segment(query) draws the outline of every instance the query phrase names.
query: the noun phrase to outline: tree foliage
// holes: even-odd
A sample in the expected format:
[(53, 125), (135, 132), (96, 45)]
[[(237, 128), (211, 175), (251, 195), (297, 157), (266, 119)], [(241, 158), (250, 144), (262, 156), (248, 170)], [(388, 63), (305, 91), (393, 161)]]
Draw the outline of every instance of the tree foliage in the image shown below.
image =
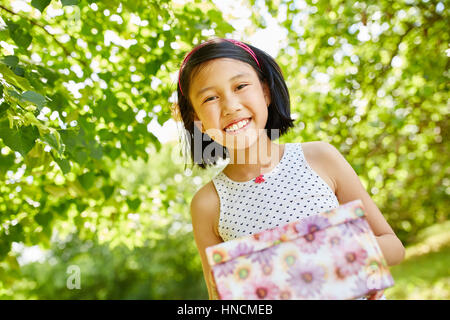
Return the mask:
[[(156, 240), (165, 238), (166, 224), (178, 221), (175, 216), (169, 217), (167, 212), (185, 212), (186, 194), (182, 199), (177, 192), (176, 185), (146, 185), (131, 192), (124, 187), (124, 180), (113, 178), (110, 173), (117, 167), (126, 167), (131, 160), (142, 159), (146, 161), (162, 148), (160, 142), (146, 127), (152, 118), (162, 124), (171, 117), (168, 99), (176, 89), (173, 80), (185, 52), (194, 43), (206, 38), (201, 31), (205, 29), (218, 29), (222, 34), (233, 30), (222, 18), (220, 12), (209, 3), (196, 2), (179, 5), (166, 1), (99, 2), (93, 1), (33, 1), (22, 11), (13, 10), (9, 2), (0, 5), (1, 18), (4, 23), (0, 31), (1, 50), (0, 165), (0, 260), (5, 270), (13, 270), (17, 259), (11, 251), (12, 242), (20, 242), (30, 246), (38, 244), (45, 249), (50, 249), (55, 231), (62, 240), (75, 231), (80, 239), (98, 239), (99, 245), (107, 243), (112, 247), (126, 245), (129, 249), (146, 244), (149, 251)], [(145, 233), (129, 225), (129, 214), (142, 213), (141, 225), (148, 225)], [(1, 283), (11, 283), (6, 278), (14, 279), (13, 273), (5, 272)], [(183, 222), (189, 218), (184, 213)]]
[[(281, 65), (287, 78), (293, 103), (292, 108), (297, 118), (297, 125), (285, 140), (289, 141), (301, 136), (304, 141), (323, 140), (333, 144), (346, 158), (358, 174), (365, 187), (400, 238), (406, 243), (412, 242), (420, 229), (448, 219), (450, 186), (448, 161), (449, 67), (449, 11), (440, 1), (369, 1), (337, 1), (278, 1), (268, 2), (268, 13), (280, 20), (287, 33), (286, 42), (277, 59)], [(266, 23), (257, 6), (253, 9), (255, 25), (263, 27)]]

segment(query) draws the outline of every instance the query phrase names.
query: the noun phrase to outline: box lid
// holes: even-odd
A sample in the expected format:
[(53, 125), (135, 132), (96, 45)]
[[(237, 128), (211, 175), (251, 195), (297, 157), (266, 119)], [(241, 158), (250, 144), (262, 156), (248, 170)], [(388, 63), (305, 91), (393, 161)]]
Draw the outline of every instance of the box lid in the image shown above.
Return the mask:
[(277, 227), (253, 234), (228, 241), (206, 248), (206, 252), (208, 263), (212, 266), (226, 262), (237, 257), (259, 251), (278, 244), (285, 241), (289, 241), (326, 228), (364, 217), (365, 213), (364, 207), (361, 200), (357, 199), (341, 205), (336, 208), (324, 211), (312, 216)]

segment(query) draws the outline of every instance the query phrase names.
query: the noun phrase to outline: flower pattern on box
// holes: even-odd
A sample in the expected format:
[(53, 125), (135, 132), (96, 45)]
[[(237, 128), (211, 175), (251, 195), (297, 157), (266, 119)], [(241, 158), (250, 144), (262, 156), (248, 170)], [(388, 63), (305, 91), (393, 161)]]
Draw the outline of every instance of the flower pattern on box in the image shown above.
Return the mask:
[(244, 291), (244, 296), (249, 300), (274, 300), (278, 298), (280, 289), (274, 282), (267, 278), (261, 279), (255, 279), (245, 284)]
[(206, 249), (207, 257), (212, 269), (220, 299), (246, 299), (250, 300), (269, 299), (352, 299), (364, 296), (377, 290), (381, 290), (393, 285), (393, 280), (381, 251), (366, 219), (362, 203), (359, 199), (310, 217), (252, 235), (222, 243)]
[(317, 265), (311, 262), (307, 262), (305, 263), (299, 263), (292, 267), (288, 272), (289, 277), (287, 281), (298, 296), (304, 298), (304, 299), (318, 297), (325, 281), (325, 268), (319, 265)]
[(301, 224), (295, 224), (295, 230), (300, 234), (304, 234), (306, 235), (295, 240), (299, 247), (302, 252), (309, 253), (313, 253), (317, 252), (320, 247), (325, 243), (326, 239), (326, 234), (322, 231), (330, 225), (328, 219), (324, 217), (318, 215), (309, 217), (303, 220)]
[(274, 256), (276, 256), (276, 248), (274, 247), (270, 247), (265, 249), (264, 249), (253, 254), (251, 258), (250, 257), (251, 261), (259, 263), (262, 267), (266, 266), (270, 266), (272, 262)]

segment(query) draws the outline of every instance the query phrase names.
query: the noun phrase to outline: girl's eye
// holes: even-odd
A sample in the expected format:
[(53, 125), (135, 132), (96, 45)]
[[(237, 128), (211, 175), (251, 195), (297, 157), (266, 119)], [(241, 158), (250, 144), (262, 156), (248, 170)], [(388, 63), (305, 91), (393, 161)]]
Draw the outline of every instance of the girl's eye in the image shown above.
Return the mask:
[(215, 99), (214, 95), (213, 97), (210, 97), (206, 99), (203, 103), (205, 103), (212, 100), (214, 97)]
[[(244, 89), (243, 88), (249, 85), (247, 84), (242, 84), (238, 86), (235, 88), (238, 90)], [(205, 103), (211, 101), (215, 98), (215, 96), (211, 96), (213, 97), (210, 97), (204, 100), (203, 103)]]

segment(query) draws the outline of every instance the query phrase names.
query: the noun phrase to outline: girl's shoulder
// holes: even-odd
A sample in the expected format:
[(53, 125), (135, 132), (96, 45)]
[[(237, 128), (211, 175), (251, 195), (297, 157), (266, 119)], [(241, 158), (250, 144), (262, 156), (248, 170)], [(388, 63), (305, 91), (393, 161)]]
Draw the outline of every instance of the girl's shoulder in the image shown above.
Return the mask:
[(315, 161), (319, 159), (323, 156), (326, 151), (327, 146), (326, 145), (327, 143), (323, 141), (307, 141), (309, 142), (304, 142), (300, 143), (304, 155), (307, 159)]
[(193, 197), (191, 203), (191, 215), (196, 215), (195, 220), (193, 216), (192, 219), (196, 221), (200, 221), (211, 225), (216, 235), (219, 236), (218, 231), (218, 226), (220, 215), (220, 200), (217, 192), (215, 188), (214, 184), (211, 180), (197, 191)]

